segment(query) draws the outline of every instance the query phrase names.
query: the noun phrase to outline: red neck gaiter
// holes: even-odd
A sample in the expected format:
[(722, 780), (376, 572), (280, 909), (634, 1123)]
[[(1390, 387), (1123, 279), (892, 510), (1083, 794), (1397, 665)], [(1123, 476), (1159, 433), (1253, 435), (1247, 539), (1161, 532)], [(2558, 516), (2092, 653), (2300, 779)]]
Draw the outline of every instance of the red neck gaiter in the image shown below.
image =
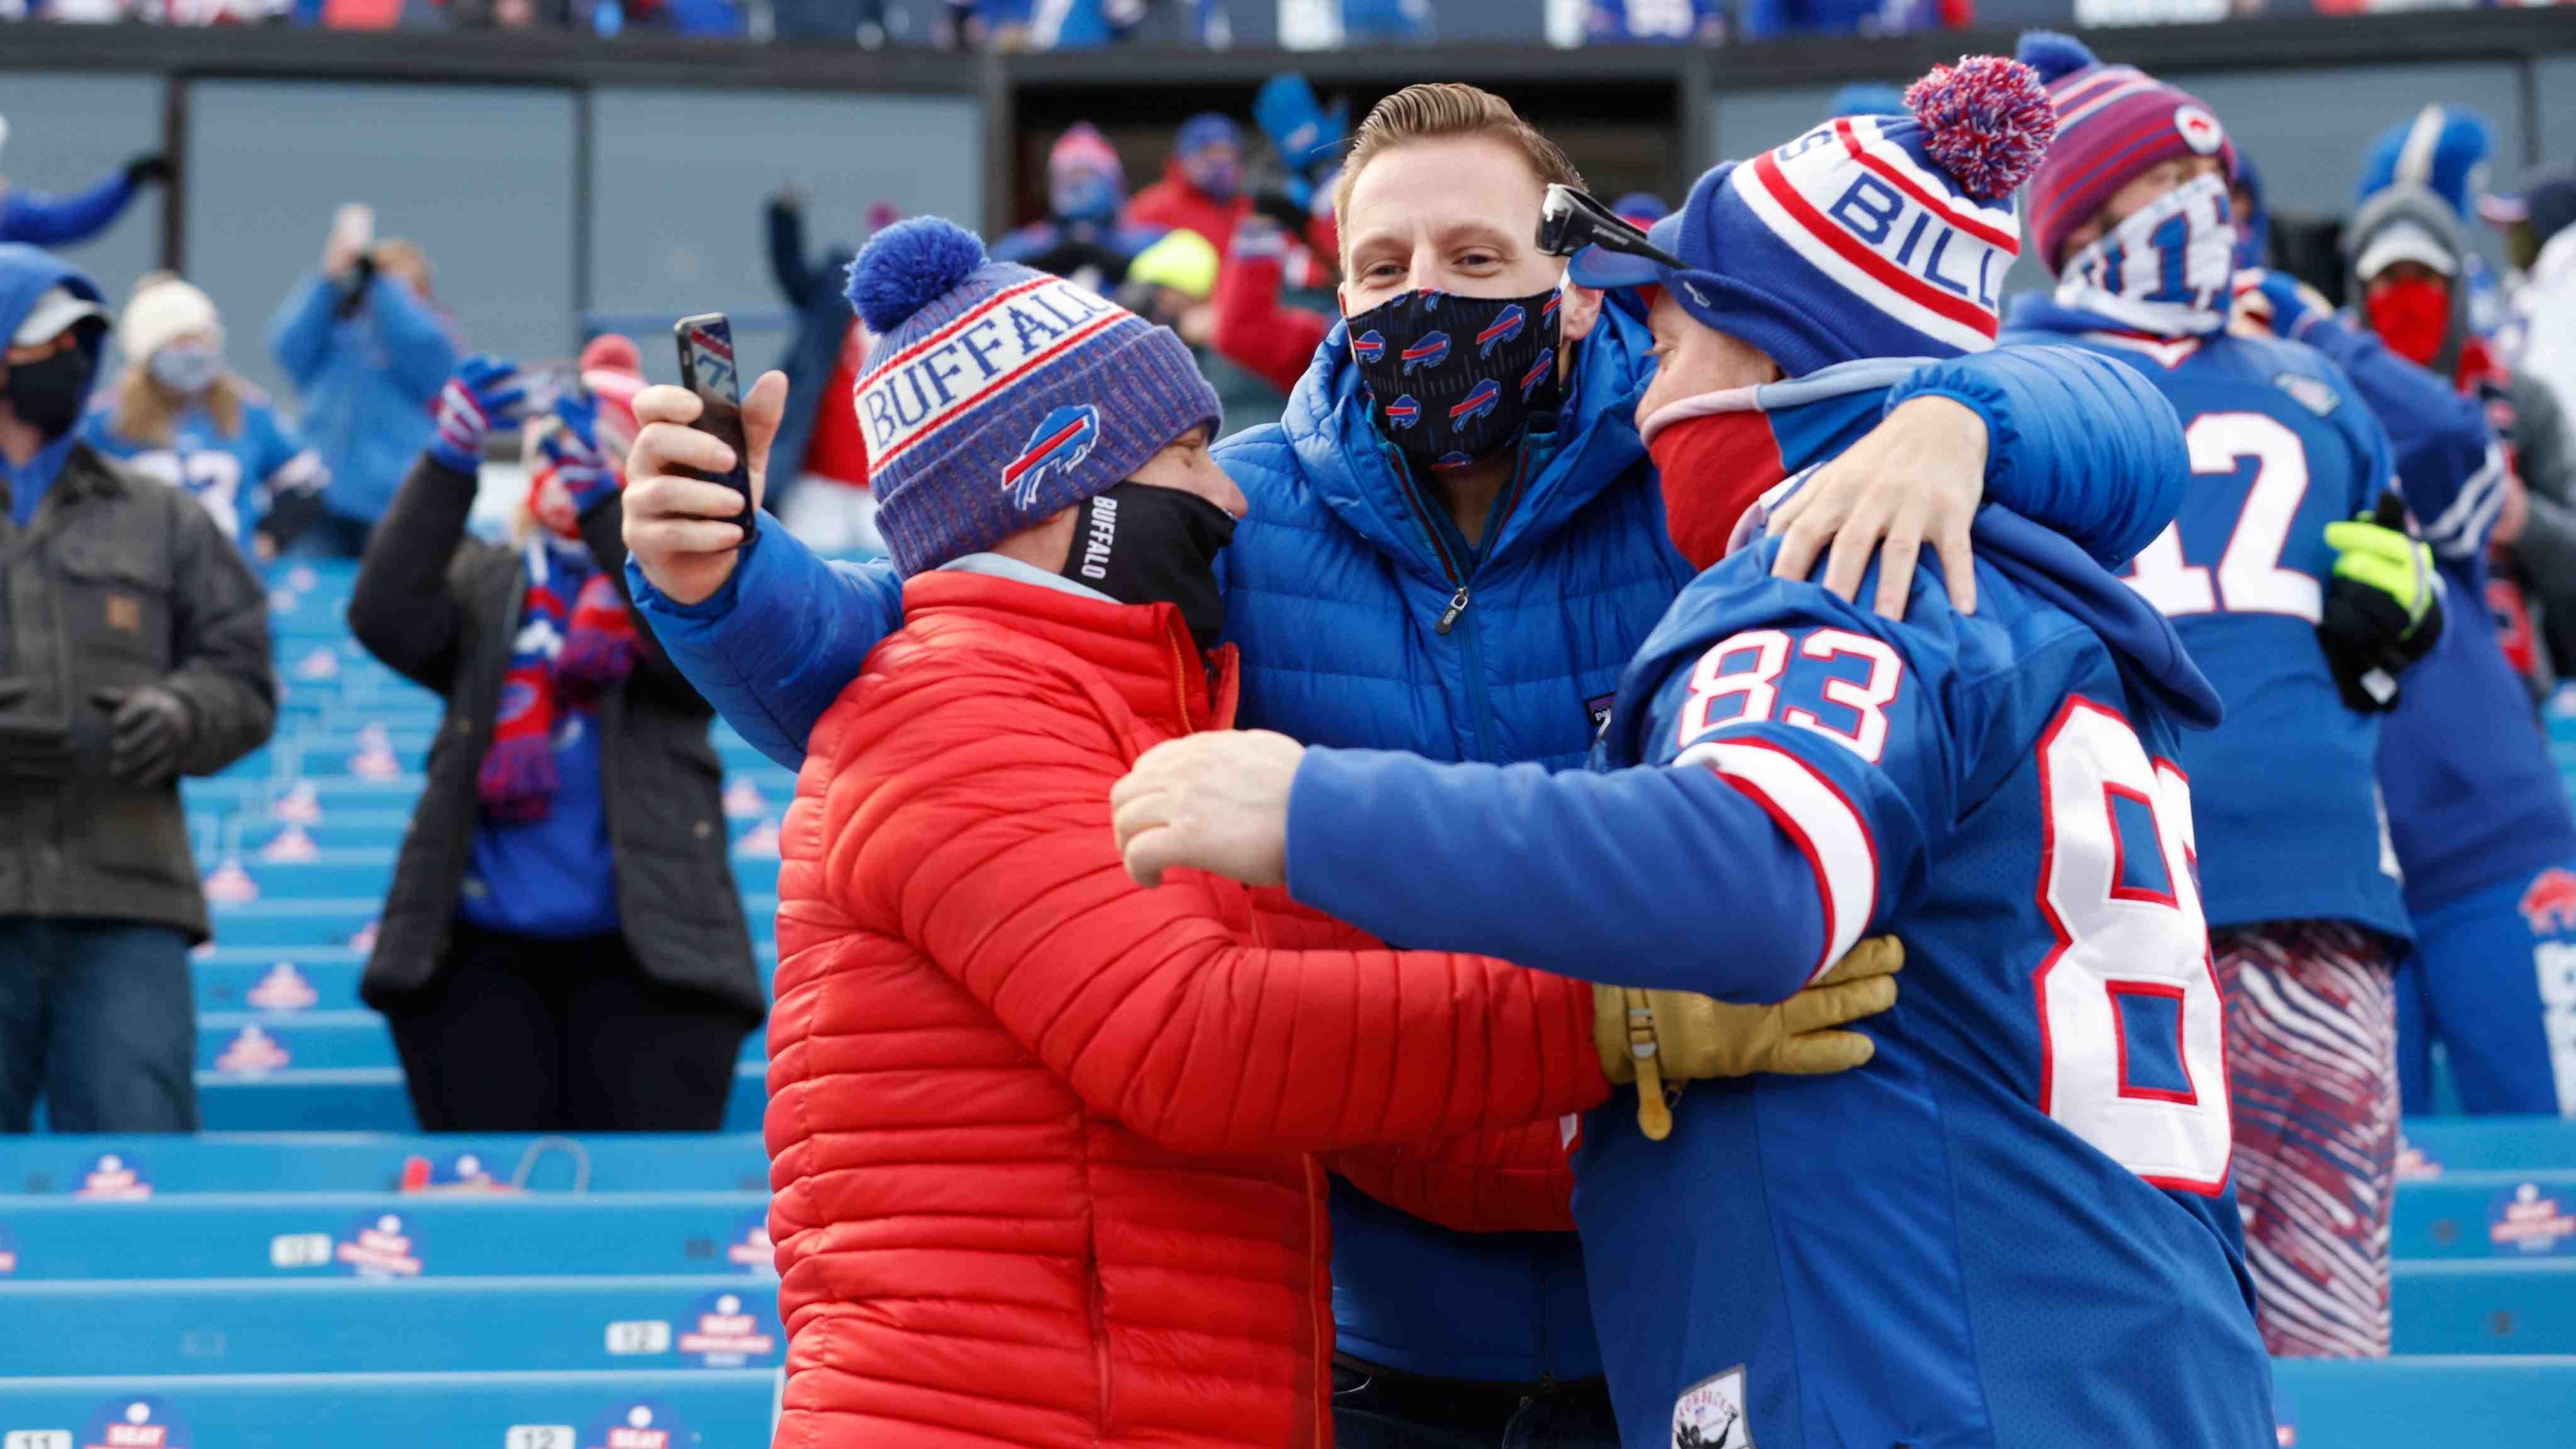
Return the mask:
[(1763, 495), (1788, 475), (1767, 416), (1755, 403), (1755, 388), (1745, 386), (1669, 404), (1648, 418), (1640, 431), (1659, 470), (1669, 535), (1678, 550), (1695, 569), (1706, 570), (1726, 555), (1738, 523)]

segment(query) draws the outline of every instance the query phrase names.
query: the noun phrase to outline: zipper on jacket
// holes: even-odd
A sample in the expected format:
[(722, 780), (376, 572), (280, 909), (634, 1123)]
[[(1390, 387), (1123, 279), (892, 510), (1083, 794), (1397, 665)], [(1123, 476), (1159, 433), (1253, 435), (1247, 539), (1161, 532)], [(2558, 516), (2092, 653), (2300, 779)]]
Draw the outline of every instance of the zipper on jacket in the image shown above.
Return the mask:
[(1435, 633), (1447, 637), (1467, 610), (1472, 600), (1470, 588), (1462, 584), (1458, 587), (1435, 625)]
[(1467, 617), (1473, 598), (1471, 575), (1501, 535), (1524, 489), (1531, 450), (1524, 437), (1510, 480), (1495, 501), (1475, 556), (1462, 563), (1452, 555), (1438, 518), (1433, 517), (1430, 503), (1422, 496), (1401, 451), (1381, 437), (1378, 444), (1383, 461), (1394, 471), (1401, 493), (1414, 513), (1454, 593), (1433, 626), (1437, 635), (1449, 638), (1464, 623), (1465, 668), (1470, 740), (1465, 757), (1480, 759), (1490, 756), (1493, 733), (1491, 703), (1474, 621)]

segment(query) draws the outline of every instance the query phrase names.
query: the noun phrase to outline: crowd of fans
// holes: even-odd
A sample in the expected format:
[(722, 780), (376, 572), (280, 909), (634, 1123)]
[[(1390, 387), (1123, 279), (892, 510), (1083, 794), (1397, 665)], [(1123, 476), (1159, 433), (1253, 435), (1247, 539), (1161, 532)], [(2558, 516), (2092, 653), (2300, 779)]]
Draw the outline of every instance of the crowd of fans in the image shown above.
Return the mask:
[[(1871, 1047), (1834, 1027), (1887, 1009), (1898, 951), (1865, 941), (1884, 843), (1938, 869), (1961, 770), (2047, 772), (2070, 708), (1942, 747), (1913, 739), (1876, 623), (1936, 584), (1967, 613), (1971, 518), (1997, 616), (2082, 628), (2128, 678), (2191, 724), (2220, 723), (2204, 662), (2249, 652), (2212, 619), (2264, 616), (2263, 654), (2301, 659), (2309, 733), (2257, 708), (2173, 751), (2199, 776), (2199, 837), (2171, 818), (2172, 760), (2100, 747), (2108, 899), (2211, 908), (2175, 958), (2224, 989), (2239, 1131), (2132, 1163), (2111, 1128), (2052, 1119), (2136, 1178), (2200, 1214), (2155, 1283), (2067, 1295), (2061, 1315), (2210, 1287), (2135, 1415), (2174, 1442), (2219, 1442), (2263, 1353), (2387, 1351), (2386, 1201), (2398, 1085), (2420, 1100), (2424, 1044), (2447, 1040), (2472, 1110), (2576, 1112), (2576, 1052), (2521, 939), (2494, 945), (2576, 832), (2532, 720), (2576, 642), (2576, 177), (2485, 194), (2486, 125), (2455, 107), (2400, 118), (2367, 150), (2337, 279), (2272, 267), (2258, 172), (2194, 98), (2055, 37), (1903, 95), (1850, 94), (1830, 124), (1760, 160), (1771, 196), (1848, 188), (1811, 227), (1841, 257), (1894, 236), (1897, 176), (1921, 206), (1902, 286), (1816, 262), (1720, 167), (1675, 211), (1647, 193), (1593, 203), (1563, 153), (1496, 98), (1462, 85), (1409, 88), (1358, 129), (1294, 75), (1264, 85), (1249, 116), (1194, 115), (1142, 191), (1090, 124), (1054, 140), (1041, 218), (985, 243), (941, 221), (874, 216), (865, 249), (818, 248), (792, 191), (767, 209), (768, 269), (796, 320), (781, 372), (743, 398), (744, 456), (691, 429), (697, 398), (644, 385), (634, 341), (594, 337), (570, 369), (468, 353), (419, 250), (345, 206), (265, 333), (295, 396), (272, 403), (231, 370), (218, 302), (179, 276), (146, 276), (118, 310), (62, 258), (167, 169), (145, 156), (82, 195), (0, 191), (0, 465), (13, 559), (0, 702), (0, 1130), (193, 1129), (187, 953), (210, 929), (176, 785), (256, 750), (276, 723), (260, 570), (296, 555), (358, 560), (348, 623), (365, 649), (446, 704), (363, 983), (393, 1032), (420, 1125), (432, 1131), (712, 1130), (765, 1001), (728, 860), (711, 717), (806, 773), (783, 889), (771, 1131), (799, 1366), (787, 1417), (818, 1436), (859, 1431), (906, 1391), (951, 1392), (950, 1345), (1159, 1384), (1120, 1410), (1167, 1442), (1213, 1442), (1218, 1417), (1292, 1437), (1328, 1403), (1344, 1442), (1614, 1442), (1613, 1422), (1714, 1384), (1612, 1383), (1642, 1333), (1716, 1353), (1714, 1315), (1657, 1314), (1659, 1246), (1684, 1233), (1667, 1157), (1614, 1155), (1675, 1130), (1655, 1078), (1854, 1071)], [(1069, 1197), (1139, 1256), (1080, 1268), (1137, 1285), (1016, 1336), (976, 1321), (975, 1228), (890, 1250), (863, 1231), (891, 1179), (877, 1143), (932, 1121), (983, 1144), (913, 1185), (1042, 1246)], [(2313, 431), (2266, 560), (2140, 522), (2138, 496), (2265, 459), (2288, 423), (2193, 402), (2194, 355)], [(1578, 780), (1585, 755), (1658, 767), (1789, 689), (1790, 633), (1723, 628), (1824, 566), (1797, 641), (1842, 722), (1784, 717), (1865, 761), (1722, 740), (1662, 813)], [(2250, 803), (2302, 769), (2321, 773), (2274, 818), (2385, 896), (2344, 911), (2247, 899)], [(1731, 819), (1736, 907), (1589, 920), (1559, 893), (1642, 879), (1709, 843), (1672, 820)], [(1559, 1122), (1639, 1081), (1638, 1129), (1592, 1159), (1651, 1184), (1571, 1209)], [(2301, 1033), (2393, 1000), (2417, 1025), (2366, 1036), (2340, 1122), (2302, 1106)], [(1742, 950), (1741, 1009), (1668, 988), (1581, 987), (1578, 971)], [(888, 556), (838, 571), (705, 480), (739, 460), (773, 511), (831, 521), (836, 550)], [(2000, 276), (2025, 178), (2031, 239), (2058, 290), (2012, 309), (1947, 277)], [(2114, 992), (2119, 1093), (2192, 1108), (2198, 977), (2164, 986), (2182, 1085), (2133, 1091)], [(1220, 1239), (1277, 1292), (1243, 1303), (1157, 1274)], [(528, 482), (498, 537), (471, 528), (489, 446), (515, 429)], [(1705, 586), (1775, 504), (1788, 541), (1750, 604)], [(2071, 1420), (2082, 1410), (2028, 1342), (1978, 1368)], [(1396, 753), (1302, 766), (1300, 740), (1556, 770), (1461, 780)], [(1276, 829), (1191, 840), (1169, 801), (1190, 793)], [(1504, 662), (1508, 690), (1436, 667), (1418, 624)], [(1349, 1091), (1281, 1090), (1290, 1044), (1349, 1066)], [(1963, 695), (2015, 675), (1945, 635), (1937, 670)], [(2065, 902), (2015, 876), (2010, 907), (2073, 949)], [(1638, 693), (1620, 671), (1653, 631), (1683, 672)], [(935, 355), (954, 345), (996, 382), (961, 408)], [(1647, 1326), (1593, 1324), (1585, 1263)], [(1933, 573), (1887, 565), (1861, 600), (1864, 558), (1932, 545)], [(2304, 574), (2285, 549), (2312, 485), (2322, 514)], [(1288, 873), (1289, 790), (1328, 800), (1303, 808), (1304, 880)], [(2127, 106), (2152, 111), (2152, 145), (2109, 155)], [(1313, 1314), (1341, 1317), (1343, 1361), (1314, 1362)], [(870, 1291), (932, 1306), (900, 1323), (864, 1311)], [(1440, 363), (1472, 349), (1491, 365), (1446, 393)], [(1904, 1311), (1851, 1327), (1874, 1362)], [(839, 1346), (870, 1355), (868, 1384), (832, 1378)], [(2508, 275), (2481, 261), (2477, 227), (2505, 231)], [(1460, 1313), (1499, 1279), (1530, 1301)], [(1053, 1384), (969, 1385), (1005, 1405)], [(1554, 868), (1567, 839), (1617, 858)], [(1339, 1257), (1315, 1262), (1327, 1196)]]
[[(573, 29), (606, 37), (634, 31), (708, 37), (926, 45), (965, 50), (1064, 50), (1116, 45), (1136, 37), (1158, 10), (1170, 17), (1161, 38), (1223, 49), (1237, 36), (1237, 13), (1257, 5), (1276, 8), (1280, 40), (1292, 48), (1428, 43), (1439, 37), (1432, 0), (872, 0), (0, 0), (0, 20), (187, 25), (287, 24), (336, 28)], [(1974, 20), (1969, 0), (1583, 0), (1552, 0), (1544, 27), (1526, 37), (1533, 43), (1706, 44), (1798, 34), (1882, 34), (1966, 26)]]

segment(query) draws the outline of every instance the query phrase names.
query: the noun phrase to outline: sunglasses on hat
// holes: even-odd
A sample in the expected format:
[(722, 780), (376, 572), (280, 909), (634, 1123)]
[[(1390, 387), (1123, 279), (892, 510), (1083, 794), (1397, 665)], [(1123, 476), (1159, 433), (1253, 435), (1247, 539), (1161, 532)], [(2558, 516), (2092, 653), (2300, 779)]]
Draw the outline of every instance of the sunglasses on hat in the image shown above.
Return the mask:
[(1554, 182), (1546, 187), (1537, 239), (1538, 248), (1548, 255), (1571, 256), (1588, 246), (1639, 257), (1678, 271), (1688, 269), (1681, 260), (1650, 242), (1646, 232), (1613, 211), (1607, 204), (1580, 189)]

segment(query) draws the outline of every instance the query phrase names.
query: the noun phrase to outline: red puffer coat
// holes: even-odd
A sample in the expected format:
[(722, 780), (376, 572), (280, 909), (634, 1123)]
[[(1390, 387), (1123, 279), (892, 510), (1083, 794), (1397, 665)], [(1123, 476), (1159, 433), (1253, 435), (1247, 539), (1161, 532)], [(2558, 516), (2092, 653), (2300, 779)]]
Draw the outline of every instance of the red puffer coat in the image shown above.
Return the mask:
[(817, 726), (785, 833), (766, 1136), (773, 1160), (772, 1225), (791, 1346), (781, 1446), (1254, 1446), (1307, 1449), (1329, 1444), (1331, 1322), (1322, 1149), (1490, 1132), (1554, 1118), (1604, 1100), (1587, 987), (1482, 958), (1392, 951), (1278, 897), (1191, 872), (1147, 892), (1126, 878), (1110, 832), (1109, 787), (1153, 743), (1231, 720), (1235, 671), (1225, 650), (1213, 685), (1173, 607), (1124, 607), (995, 577), (940, 571), (907, 583), (906, 620)]

